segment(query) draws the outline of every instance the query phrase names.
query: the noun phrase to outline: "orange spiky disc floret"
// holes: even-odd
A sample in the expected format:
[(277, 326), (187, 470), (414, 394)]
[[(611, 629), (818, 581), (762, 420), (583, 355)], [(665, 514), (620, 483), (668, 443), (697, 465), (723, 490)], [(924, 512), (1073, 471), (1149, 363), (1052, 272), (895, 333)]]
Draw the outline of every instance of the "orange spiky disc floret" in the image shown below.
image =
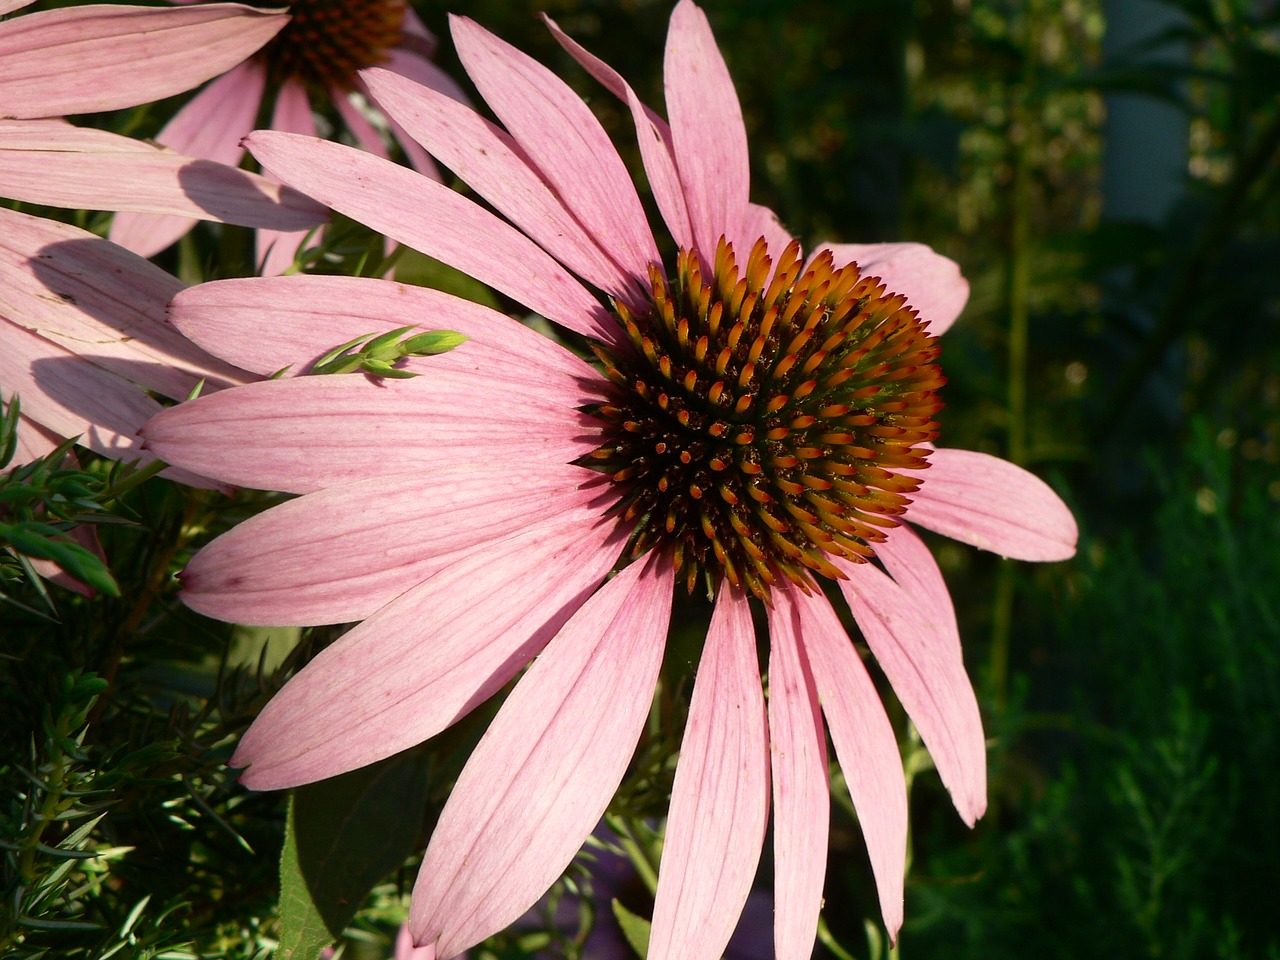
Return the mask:
[(593, 346), (615, 388), (610, 401), (588, 410), (607, 424), (607, 440), (582, 462), (609, 474), (617, 485), (622, 518), (635, 524), (630, 550), (632, 557), (656, 547), (668, 548), (691, 591), (702, 574), (714, 585), (720, 578), (767, 601), (771, 587), (784, 579), (809, 590), (813, 573), (842, 577), (831, 557), (863, 562), (904, 512), (920, 480), (897, 471), (925, 467), (929, 441), (937, 436), (938, 389), (946, 382), (935, 362), (939, 347), (913, 309), (874, 277), (863, 277), (854, 263), (838, 269), (825, 251), (804, 270), (797, 242), (786, 247), (775, 266), (761, 238), (740, 272), (731, 246), (721, 241), (710, 276), (693, 252), (680, 251), (674, 282), (651, 268), (651, 305), (642, 313), (613, 305), (630, 343), (617, 348)]
[(361, 69), (387, 62), (389, 51), (401, 43), (406, 0), (293, 0), (288, 5), (292, 20), (259, 54), (278, 83), (294, 77), (311, 90), (352, 89), (355, 75)]

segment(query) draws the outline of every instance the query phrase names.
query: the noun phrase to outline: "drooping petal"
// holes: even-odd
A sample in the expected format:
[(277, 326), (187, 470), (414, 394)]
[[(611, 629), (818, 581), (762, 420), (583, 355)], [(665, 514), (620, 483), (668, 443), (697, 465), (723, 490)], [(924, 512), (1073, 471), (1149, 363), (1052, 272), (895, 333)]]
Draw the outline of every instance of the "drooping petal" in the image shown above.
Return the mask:
[(167, 462), (240, 486), (299, 493), (367, 478), (409, 472), (431, 464), (490, 458), (496, 464), (525, 461), (571, 462), (599, 444), (584, 433), (591, 423), (583, 413), (513, 391), (496, 394), (492, 371), (439, 370), (410, 380), (374, 381), (362, 374), (315, 376), (255, 383), (203, 397), (164, 411), (144, 426), (145, 447)]
[[(295, 78), (291, 78), (281, 85), (274, 105), (271, 122), (272, 129), (306, 136), (316, 136), (317, 131), (308, 94), (303, 84)], [(300, 248), (308, 235), (308, 230), (281, 231), (260, 229), (255, 236), (256, 259), (262, 275), (273, 276), (281, 274), (292, 265)]]
[(245, 140), (250, 150), (275, 176), (344, 214), (423, 253), (436, 258), (509, 295), (544, 316), (574, 331), (603, 340), (617, 339), (618, 332), (603, 306), (573, 277), (527, 237), (456, 192), (407, 169), (358, 150), (326, 141), (260, 130)]
[(907, 799), (903, 770), (895, 736), (874, 685), (831, 605), (821, 594), (810, 597), (793, 590), (789, 599), (799, 616), (799, 640), (809, 663), (836, 752), (857, 813), (875, 878), (884, 923), (891, 939), (895, 939), (902, 922), (908, 818)]
[(436, 943), (439, 957), (452, 957), (521, 917), (561, 874), (600, 819), (625, 772), (647, 716), (662, 657), (671, 608), (673, 579), (670, 565), (651, 554), (649, 561), (632, 564), (594, 594), (559, 632), (518, 683), (468, 761), (441, 814), (414, 887), (410, 925), (417, 943)]
[(939, 448), (930, 455), (928, 468), (915, 474), (925, 479), (907, 511), (908, 520), (952, 538), (1015, 559), (1035, 561), (1058, 561), (1074, 556), (1078, 533), (1074, 517), (1063, 501), (1046, 483), (1022, 468), (994, 456), (973, 451)]
[[(789, 245), (793, 238), (772, 209), (759, 204), (749, 204), (744, 219), (743, 235), (753, 242), (755, 238), (764, 238), (771, 256), (776, 261), (783, 250)], [(750, 251), (749, 249), (739, 254), (739, 263)]]
[(743, 222), (747, 211), (749, 188), (749, 167), (746, 134), (741, 109), (732, 80), (703, 11), (690, 0), (680, 0), (671, 16), (664, 65), (664, 90), (675, 155), (698, 252), (706, 262), (712, 262), (720, 235), (733, 243), (742, 263), (756, 237), (744, 237)]
[(244, 624), (284, 626), (352, 622), (368, 616), (452, 561), (449, 554), (497, 540), (598, 498), (599, 475), (571, 465), (525, 463), (514, 466), (501, 482), (495, 482), (493, 461), (443, 465), (430, 464), (413, 473), (376, 478), (320, 490), (279, 505), (240, 524), (205, 547), (182, 572), (183, 600), (189, 607), (208, 616)]
[(612, 523), (596, 524), (598, 511), (580, 509), (467, 555), (388, 604), (319, 654), (271, 700), (243, 738), (230, 763), (247, 768), (240, 780), (252, 789), (278, 789), (326, 778), (382, 759), (437, 734), (497, 691), (542, 649), (596, 589), (619, 554), (623, 541), (615, 536)]
[[(435, 90), (437, 83), (453, 88), (462, 97), (462, 91), (448, 74), (434, 64), (407, 50), (391, 50), (388, 55), (387, 68), (404, 77), (430, 77), (435, 83), (423, 83)], [(435, 165), (435, 161), (392, 115), (384, 113), (389, 128), (411, 166), (421, 174), (443, 184), (444, 178), (440, 176), (440, 167)], [(356, 87), (373, 105), (376, 101), (363, 82), (357, 77)], [(432, 69), (426, 71), (420, 68), (425, 64)], [(338, 97), (334, 100), (345, 100), (349, 103), (347, 97)], [(361, 137), (353, 127), (358, 142)]]
[[(157, 142), (183, 155), (237, 167), (243, 155), (240, 140), (254, 128), (266, 80), (266, 68), (255, 59), (247, 61), (211, 83), (182, 108), (156, 137)], [(109, 235), (111, 240), (145, 257), (155, 255), (186, 234), (197, 221), (193, 218), (175, 217), (155, 217), (126, 212), (114, 218)]]
[(452, 33), (461, 60), (481, 95), (584, 229), (613, 256), (623, 271), (637, 277), (646, 278), (650, 264), (659, 262), (659, 253), (629, 173), (598, 120), (580, 97), (549, 69), (464, 17), (451, 18)]
[(831, 250), (837, 266), (857, 261), (863, 276), (876, 276), (884, 281), (889, 292), (902, 294), (928, 324), (929, 333), (939, 336), (952, 325), (963, 309), (969, 297), (969, 285), (955, 262), (921, 243), (902, 242), (874, 244), (822, 244), (813, 253)]
[(251, 226), (307, 228), (325, 221), (324, 208), (295, 190), (280, 187), (261, 176), (223, 164), (188, 156), (102, 130), (76, 127), (59, 120), (0, 121), (0, 195), (30, 203), (63, 207), (170, 215)]
[(769, 743), (753, 627), (747, 600), (736, 591), (721, 589), (708, 632), (677, 765), (657, 887), (649, 949), (649, 956), (713, 960), (720, 957), (733, 931), (750, 889), (762, 849), (768, 813)]
[[(143, 454), (136, 434), (139, 427), (162, 408), (135, 384), (107, 371), (41, 337), (8, 322), (0, 321), (4, 347), (0, 352), (0, 388), (7, 403), (14, 393), (19, 394), (23, 414), (61, 437), (80, 436), (82, 445), (113, 459), (153, 459)], [(7, 311), (0, 307), (0, 316), (7, 316)]]
[(303, 374), (319, 357), (360, 336), (387, 331), (416, 323), (421, 330), (448, 329), (470, 338), (459, 348), (441, 355), (406, 361), (406, 367), (428, 375), (439, 369), (501, 372), (502, 381), (571, 408), (598, 401), (605, 388), (599, 374), (589, 365), (544, 336), (490, 308), (432, 289), (371, 278), (311, 275), (212, 281), (182, 291), (170, 304), (170, 319), (187, 338), (237, 366), (267, 377), (292, 364), (286, 375)]
[(254, 129), (266, 84), (267, 68), (256, 58), (247, 61), (210, 83), (186, 104), (156, 136), (156, 142), (190, 156), (211, 160), (236, 166), (243, 157), (242, 138)]
[(691, 249), (694, 241), (682, 185), (676, 168), (670, 127), (654, 110), (642, 103), (629, 84), (614, 70), (569, 37), (545, 13), (541, 16), (557, 41), (594, 77), (616, 96), (627, 104), (632, 114), (642, 158), (654, 199), (673, 239), (680, 248)]
[(184, 285), (151, 263), (95, 235), (65, 224), (0, 208), (0, 312), (8, 323), (24, 328), (98, 366), (174, 399), (185, 398), (201, 377), (213, 388), (246, 381), (244, 373), (209, 356), (162, 321), (166, 304)]
[[(387, 69), (430, 89), (437, 90), (464, 104), (469, 103), (468, 97), (455, 80), (446, 72), (418, 51), (401, 47), (388, 51)], [(396, 140), (401, 146), (411, 165), (420, 173), (434, 180), (443, 181), (435, 161), (394, 117), (387, 115), (386, 119)], [(365, 90), (370, 102), (376, 102), (375, 98)]]
[(906, 525), (900, 525), (887, 531), (887, 540), (875, 546), (876, 555), (884, 564), (886, 570), (900, 586), (910, 594), (933, 630), (950, 638), (955, 655), (962, 657), (960, 636), (953, 602), (940, 569), (931, 552), (917, 534)]
[[(125, 462), (150, 463), (155, 457), (142, 449), (137, 435), (139, 427), (162, 408), (136, 384), (6, 320), (4, 308), (0, 304), (0, 338), (5, 346), (0, 352), (0, 394), (7, 404), (16, 392), (21, 399), (22, 422), (36, 424), (61, 438), (78, 437), (80, 444), (104, 456)], [(24, 429), (18, 462), (25, 462), (43, 446), (40, 435)], [(171, 469), (164, 475), (187, 485), (209, 487), (209, 481), (188, 471)]]
[[(390, 159), (390, 153), (381, 133), (352, 101), (351, 96), (346, 94), (339, 95), (335, 94), (332, 98), (332, 102), (355, 139), (360, 148), (384, 159)], [(372, 101), (372, 98), (362, 86), (360, 92)]]
[(913, 596), (870, 563), (838, 563), (849, 579), (838, 582), (870, 649), (918, 731), (962, 819), (971, 827), (986, 809), (986, 750), (979, 708), (962, 660), (955, 655), (955, 639), (930, 617), (930, 611), (915, 600)]
[(100, 4), (38, 12), (0, 23), (0, 118), (32, 119), (112, 110), (157, 100), (188, 90), (226, 71), (260, 48), (288, 22), (289, 16), (238, 4), (219, 3), (177, 8), (161, 8)]
[(807, 657), (801, 645), (801, 617), (793, 602), (791, 589), (776, 590), (774, 604), (769, 610), (770, 651), (769, 672), (769, 729), (771, 756), (775, 874), (775, 960), (807, 960), (812, 955), (821, 905), (827, 855), (829, 816), (828, 760), (817, 691)]
[(373, 69), (361, 74), (380, 106), (399, 121), (406, 131), (545, 250), (593, 286), (617, 296), (633, 299), (639, 290), (634, 277), (602, 250), (529, 163), (512, 137), (457, 100), (421, 86), (388, 71)]

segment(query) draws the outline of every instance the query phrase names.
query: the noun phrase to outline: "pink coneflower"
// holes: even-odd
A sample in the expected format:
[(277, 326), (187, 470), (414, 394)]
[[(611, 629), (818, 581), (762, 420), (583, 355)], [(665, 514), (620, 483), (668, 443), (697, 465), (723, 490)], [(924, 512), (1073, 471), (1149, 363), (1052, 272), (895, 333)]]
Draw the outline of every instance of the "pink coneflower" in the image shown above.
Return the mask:
[[(388, 155), (381, 134), (352, 99), (352, 94), (369, 95), (357, 71), (376, 65), (454, 96), (463, 96), (456, 83), (430, 60), (437, 43), (405, 0), (293, 0), (287, 4), (291, 22), (260, 51), (214, 81), (181, 109), (155, 139), (178, 152), (237, 166), (243, 155), (242, 138), (257, 126), (267, 93), (275, 94), (269, 125), (272, 129), (315, 136), (318, 130), (311, 110), (331, 105), (360, 146), (383, 158)], [(195, 222), (184, 218), (158, 218), (127, 214), (116, 217), (109, 238), (145, 256), (154, 255), (185, 234)], [(306, 229), (282, 232), (261, 229), (256, 239), (263, 274), (278, 274), (291, 264), (307, 233)], [(429, 176), (438, 177), (434, 164), (420, 146), (391, 122), (390, 127), (413, 166)]]
[[(649, 946), (651, 957), (720, 957), (752, 885), (771, 807), (775, 844), (775, 955), (809, 957), (821, 904), (829, 806), (825, 722), (859, 814), (890, 935), (901, 926), (907, 815), (901, 756), (875, 687), (836, 610), (847, 604), (874, 656), (919, 730), (963, 819), (970, 824), (985, 810), (985, 755), (979, 711), (964, 669), (952, 605), (937, 566), (905, 520), (1009, 556), (1052, 561), (1074, 553), (1075, 523), (1043, 482), (990, 455), (932, 448), (940, 383), (935, 338), (955, 320), (968, 292), (955, 264), (919, 245), (825, 246), (806, 259), (769, 211), (748, 203), (746, 139), (736, 95), (702, 10), (682, 0), (672, 15), (665, 66), (668, 127), (617, 75), (557, 32), (563, 44), (633, 110), (653, 194), (679, 255), (666, 265), (620, 157), (587, 106), (553, 73), (463, 17), (453, 20), (453, 38), (467, 71), (503, 127), (432, 91), (381, 70), (363, 74), (380, 105), (505, 218), (404, 168), (340, 145), (272, 132), (251, 135), (250, 150), (277, 177), (393, 238), (474, 275), (588, 341), (595, 366), (491, 310), (434, 291), (360, 278), (291, 277), (206, 284), (175, 299), (174, 323), (212, 352), (258, 373), (304, 368), (338, 342), (411, 323), (456, 330), (471, 338), (446, 355), (408, 362), (418, 379), (373, 382), (362, 376), (305, 376), (247, 385), (164, 412), (145, 428), (146, 445), (167, 461), (237, 484), (303, 494), (225, 533), (183, 572), (186, 603), (214, 617), (267, 625), (361, 622), (286, 684), (246, 735), (233, 761), (253, 789), (281, 788), (332, 776), (417, 744), (444, 729), (525, 670), (461, 774), (430, 841), (409, 917), (415, 939), (446, 959), (514, 921), (555, 881), (604, 812), (641, 734), (661, 664), (675, 589), (715, 596), (673, 787)], [(752, 607), (768, 621), (769, 698), (762, 691)]]
[[(181, 92), (238, 63), (277, 33), (287, 18), (234, 3), (168, 10), (101, 4), (39, 12), (0, 22), (0, 195), (40, 204), (192, 214), (251, 225), (299, 228), (324, 222), (324, 213), (313, 201), (253, 174), (156, 148), (106, 131), (76, 128), (58, 115), (116, 109)], [(184, 285), (136, 255), (78, 228), (0, 208), (0, 394), (7, 403), (16, 392), (22, 398), (16, 465), (45, 455), (70, 436), (101, 455), (122, 459), (150, 458), (140, 451), (137, 430), (162, 407), (149, 393), (183, 400), (202, 379), (207, 390), (245, 381), (247, 375), (205, 354), (164, 322), (167, 303)], [(0, 13), (12, 13), (27, 2), (0, 3)], [(196, 476), (178, 471), (172, 475), (196, 483)]]
[[(48, 206), (174, 215), (284, 230), (307, 230), (326, 219), (313, 202), (260, 176), (100, 130), (73, 126), (59, 117), (132, 106), (185, 91), (236, 64), (272, 38), (287, 23), (287, 17), (235, 4), (212, 4), (196, 8), (160, 9), (118, 5), (95, 4), (40, 12), (0, 22), (0, 196)], [(11, 12), (28, 4), (11, 2), (0, 6), (0, 12)]]

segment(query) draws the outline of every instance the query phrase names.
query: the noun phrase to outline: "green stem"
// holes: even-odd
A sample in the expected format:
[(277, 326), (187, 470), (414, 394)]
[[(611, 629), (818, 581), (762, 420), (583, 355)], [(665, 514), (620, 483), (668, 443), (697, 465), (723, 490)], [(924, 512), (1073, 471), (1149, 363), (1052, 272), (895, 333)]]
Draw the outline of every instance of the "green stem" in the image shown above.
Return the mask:
[[(1006, 450), (1008, 459), (1015, 464), (1026, 463), (1028, 443), (1027, 406), (1027, 368), (1031, 281), (1032, 186), (1031, 147), (1036, 120), (1030, 107), (1035, 81), (1035, 51), (1038, 45), (1038, 31), (1033, 11), (1028, 11), (1028, 39), (1026, 51), (1026, 73), (1012, 113), (1013, 180), (1011, 198), (1009, 243), (1006, 280), (1006, 308), (1008, 325)], [(1007, 706), (1008, 678), (1015, 590), (1014, 571), (1009, 561), (1002, 561), (997, 576), (987, 681), (993, 708), (998, 714)]]
[(117, 500), (129, 491), (162, 472), (169, 465), (159, 460), (155, 460), (145, 466), (130, 470), (118, 481), (112, 484), (103, 494), (102, 499), (104, 503), (113, 500)]
[(618, 836), (620, 845), (635, 868), (637, 873), (648, 889), (651, 896), (656, 894), (658, 879), (656, 867), (645, 848), (635, 837), (629, 823), (622, 817), (611, 816), (607, 818), (609, 828)]

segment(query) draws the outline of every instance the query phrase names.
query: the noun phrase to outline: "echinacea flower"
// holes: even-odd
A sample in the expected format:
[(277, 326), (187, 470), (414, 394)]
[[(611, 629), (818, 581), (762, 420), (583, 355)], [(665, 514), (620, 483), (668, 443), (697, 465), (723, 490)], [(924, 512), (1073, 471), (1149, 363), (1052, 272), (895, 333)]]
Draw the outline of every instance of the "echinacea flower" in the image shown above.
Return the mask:
[[(176, 215), (282, 230), (307, 230), (325, 221), (324, 213), (311, 201), (260, 176), (97, 129), (76, 127), (58, 118), (132, 106), (188, 90), (243, 60), (273, 37), (287, 23), (287, 17), (238, 4), (219, 3), (187, 8), (165, 9), (99, 4), (37, 12), (0, 22), (0, 196), (36, 204), (72, 208)], [(28, 2), (7, 2), (0, 13), (11, 13)]]
[[(431, 61), (436, 42), (405, 0), (290, 0), (288, 25), (258, 52), (210, 83), (179, 111), (156, 137), (157, 142), (182, 153), (237, 167), (243, 155), (242, 138), (257, 126), (264, 101), (274, 91), (270, 128), (315, 136), (318, 131), (311, 110), (331, 105), (362, 148), (385, 158), (388, 153), (378, 130), (352, 100), (352, 93), (368, 96), (357, 71), (375, 64), (454, 96), (463, 97), (457, 83)], [(180, 217), (158, 218), (134, 214), (117, 215), (109, 236), (114, 241), (145, 256), (153, 256), (186, 233), (195, 221)], [(264, 274), (278, 274), (291, 264), (308, 232), (306, 228), (291, 231), (259, 230), (256, 253)], [(390, 126), (411, 163), (424, 174), (439, 177), (429, 156), (392, 122)]]
[[(303, 228), (323, 222), (325, 213), (311, 200), (255, 174), (174, 153), (101, 130), (78, 128), (58, 118), (62, 115), (117, 109), (182, 92), (237, 64), (277, 34), (288, 18), (242, 5), (222, 3), (169, 9), (100, 4), (38, 12), (0, 22), (0, 195), (51, 206), (189, 214), (251, 225)], [(136, 255), (75, 227), (0, 208), (0, 395), (7, 402), (16, 392), (22, 399), (16, 465), (44, 456), (69, 436), (101, 455), (123, 459), (151, 459), (140, 450), (136, 431), (161, 408), (148, 392), (183, 400), (202, 379), (206, 390), (246, 381), (245, 374), (210, 357), (164, 323), (168, 300), (185, 285)], [(10, 0), (0, 5), (0, 14), (10, 14), (29, 4)], [(200, 482), (193, 474), (173, 473), (189, 482)]]
[[(676, 588), (715, 595), (672, 790), (651, 932), (651, 957), (718, 958), (751, 890), (771, 811), (775, 846), (775, 956), (787, 960), (810, 956), (821, 904), (829, 806), (825, 723), (858, 812), (890, 935), (901, 925), (908, 808), (897, 742), (874, 685), (836, 610), (844, 604), (920, 733), (963, 819), (970, 824), (985, 810), (985, 755), (979, 710), (964, 668), (952, 605), (936, 564), (907, 521), (1015, 558), (1056, 561), (1074, 553), (1075, 522), (1045, 483), (990, 455), (930, 447), (937, 430), (937, 337), (956, 319), (968, 292), (955, 264), (920, 245), (823, 246), (807, 258), (769, 211), (749, 203), (745, 128), (733, 86), (701, 9), (682, 0), (672, 14), (665, 63), (667, 121), (641, 103), (620, 77), (553, 28), (564, 46), (632, 109), (653, 194), (679, 256), (665, 265), (623, 162), (585, 103), (549, 70), (463, 17), (451, 23), (459, 58), (502, 127), (447, 98), (382, 70), (362, 75), (382, 107), (502, 216), (405, 169), (341, 145), (278, 133), (253, 133), (248, 147), (273, 175), (384, 234), (477, 277), (587, 341), (596, 366), (489, 309), (430, 290), (364, 278), (294, 277), (208, 283), (176, 297), (173, 322), (210, 351), (252, 371), (303, 370), (337, 342), (410, 323), (456, 330), (470, 338), (450, 354), (407, 362), (417, 379), (373, 382), (362, 376), (297, 376), (240, 387), (163, 412), (144, 429), (147, 447), (167, 461), (237, 484), (301, 494), (222, 535), (182, 573), (185, 602), (212, 617), (270, 625), (361, 622), (307, 665), (266, 707), (232, 759), (253, 789), (282, 788), (336, 775), (414, 745), (444, 729), (523, 672), (463, 770), (433, 834), (413, 894), (410, 929), (445, 960), (517, 919), (560, 874), (603, 814), (638, 742), (657, 680)], [(762, 690), (752, 606), (767, 618), (769, 697)]]

